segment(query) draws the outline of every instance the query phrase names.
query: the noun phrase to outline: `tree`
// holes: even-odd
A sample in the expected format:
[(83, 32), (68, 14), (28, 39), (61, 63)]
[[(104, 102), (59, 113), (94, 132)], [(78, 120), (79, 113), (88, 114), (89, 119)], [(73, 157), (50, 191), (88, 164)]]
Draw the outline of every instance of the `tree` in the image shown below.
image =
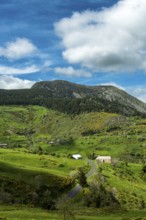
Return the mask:
[(41, 207), (49, 209), (52, 208), (53, 204), (54, 205), (53, 197), (52, 199), (51, 191), (50, 191), (47, 189), (44, 193), (41, 199), (41, 203), (40, 201)]
[(83, 168), (81, 167), (77, 170), (75, 170), (70, 173), (70, 175), (75, 181), (76, 179), (78, 183), (83, 187), (84, 187), (88, 186), (87, 181), (87, 179)]
[(146, 173), (146, 164), (144, 164), (142, 168), (143, 173)]
[(35, 179), (32, 179), (32, 183), (37, 190), (40, 190), (44, 187), (45, 179), (43, 175), (37, 175), (33, 178)]
[(59, 212), (59, 219), (66, 220), (75, 220), (75, 214), (76, 210), (72, 199), (65, 195), (64, 195), (56, 201), (56, 205), (55, 206), (56, 208)]
[(78, 174), (77, 179), (79, 183), (82, 187), (86, 187), (88, 184), (87, 185), (87, 180), (85, 174), (85, 173), (82, 167), (81, 166), (78, 170)]
[(100, 207), (110, 207), (119, 206), (119, 203), (116, 198), (116, 193), (111, 190), (107, 189), (110, 187), (108, 187), (99, 180), (98, 181), (95, 177), (90, 183), (89, 187), (85, 189), (84, 194), (84, 202), (86, 206), (91, 207), (89, 206), (97, 208)]

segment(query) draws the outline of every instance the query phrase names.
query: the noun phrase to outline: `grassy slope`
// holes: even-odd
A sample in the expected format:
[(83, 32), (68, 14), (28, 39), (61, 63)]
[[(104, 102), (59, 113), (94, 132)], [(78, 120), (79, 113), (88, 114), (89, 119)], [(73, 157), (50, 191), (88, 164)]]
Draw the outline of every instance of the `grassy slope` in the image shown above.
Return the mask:
[(117, 165), (113, 167), (113, 166), (107, 164), (103, 164), (102, 167), (103, 171), (102, 171), (108, 184), (113, 187), (114, 192), (115, 190), (116, 196), (124, 208), (128, 209), (137, 209), (141, 208), (141, 204), (142, 200), (146, 201), (146, 186), (145, 182), (142, 178), (142, 171), (141, 173), (142, 165), (140, 164), (128, 163), (128, 165), (123, 163), (118, 163)]
[[(40, 209), (23, 206), (12, 206), (0, 205), (0, 218), (6, 218), (6, 220), (31, 220), (29, 219), (36, 220), (60, 220), (60, 213), (58, 213), (55, 211), (47, 211)], [(142, 220), (146, 220), (145, 215), (146, 217), (146, 211), (142, 210), (142, 211), (135, 210), (135, 211), (126, 212), (122, 212), (118, 211), (114, 213), (110, 213), (101, 211), (102, 210), (88, 209), (81, 209), (77, 211), (76, 215), (77, 219), (82, 220), (114, 220), (112, 219), (119, 220), (134, 220), (138, 219)]]
[[(143, 157), (146, 153), (146, 137), (145, 133), (146, 129), (146, 119), (131, 118), (122, 120), (118, 129), (108, 130), (113, 127), (113, 122), (119, 115), (104, 113), (86, 113), (72, 117), (70, 116), (40, 107), (12, 107), (0, 106), (0, 143), (8, 143), (8, 148), (0, 148), (0, 166), (1, 164), (0, 176), (10, 177), (17, 179), (21, 178), (26, 181), (29, 181), (31, 176), (34, 175), (43, 174), (48, 176), (47, 180), (48, 184), (53, 184), (51, 181), (52, 177), (64, 178), (69, 175), (70, 172), (78, 167), (87, 165), (84, 160), (76, 161), (68, 158), (68, 154), (77, 153), (81, 153), (85, 158), (89, 153), (93, 152), (98, 155), (111, 155), (113, 158), (128, 162), (128, 168), (124, 165), (117, 166), (116, 168), (109, 165), (103, 165), (103, 173), (106, 177), (109, 184), (114, 187), (119, 191), (119, 198), (126, 208), (134, 209), (139, 208), (139, 204), (142, 196), (146, 203), (145, 184), (141, 177), (141, 164)], [(71, 136), (74, 140), (74, 142), (61, 144), (56, 141), (61, 140), (68, 140)], [(33, 154), (38, 147), (42, 148), (46, 155)], [(93, 135), (82, 136), (81, 133), (92, 130), (96, 131), (97, 132)], [(54, 145), (48, 144), (52, 140), (56, 144)], [(12, 215), (16, 212), (13, 210)], [(94, 217), (90, 219), (98, 219)], [(103, 217), (103, 219), (107, 219), (107, 217)], [(56, 179), (53, 180), (57, 183)], [(126, 200), (126, 206), (124, 203)], [(80, 219), (86, 219), (86, 217)]]
[[(50, 156), (52, 155), (44, 155), (32, 154), (28, 153), (22, 149), (17, 150), (9, 149), (0, 149), (0, 155), (1, 167), (0, 174), (4, 173), (6, 175), (15, 177), (15, 175), (13, 171), (16, 169), (16, 173), (21, 173), (23, 177), (23, 173), (26, 171), (39, 173), (43, 172), (49, 174), (61, 176), (68, 176), (69, 172), (75, 168), (79, 167), (86, 164), (85, 162), (80, 160), (76, 161), (65, 157), (59, 157), (61, 158)], [(10, 168), (5, 171), (4, 168), (3, 169), (1, 168), (6, 166), (2, 165), (3, 164), (8, 164), (6, 165)]]

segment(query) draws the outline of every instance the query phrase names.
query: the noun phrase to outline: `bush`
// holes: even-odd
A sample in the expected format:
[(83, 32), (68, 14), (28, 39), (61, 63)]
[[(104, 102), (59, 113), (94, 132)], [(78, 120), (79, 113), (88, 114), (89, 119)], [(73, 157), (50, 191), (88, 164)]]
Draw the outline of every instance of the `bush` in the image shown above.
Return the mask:
[(146, 164), (144, 164), (142, 168), (143, 173), (146, 173)]
[(109, 191), (106, 187), (101, 181), (97, 181), (97, 179), (93, 179), (88, 188), (85, 190), (84, 195), (84, 202), (86, 206), (91, 207), (97, 208), (102, 207), (112, 207), (119, 206), (120, 208), (120, 205), (117, 199), (116, 200), (116, 195), (115, 190), (113, 191), (114, 190)]
[(95, 134), (99, 132), (96, 130), (89, 129), (89, 130), (82, 132), (81, 135), (84, 136), (94, 135)]
[(144, 142), (146, 139), (145, 137), (139, 137), (138, 140), (140, 142)]
[(55, 206), (56, 208), (59, 212), (59, 219), (64, 220), (75, 220), (76, 208), (74, 205), (73, 201), (67, 196), (63, 195), (65, 196), (63, 196), (57, 200)]
[(11, 194), (4, 191), (3, 191), (1, 192), (0, 193), (0, 202), (6, 204), (8, 204), (12, 202), (12, 198)]

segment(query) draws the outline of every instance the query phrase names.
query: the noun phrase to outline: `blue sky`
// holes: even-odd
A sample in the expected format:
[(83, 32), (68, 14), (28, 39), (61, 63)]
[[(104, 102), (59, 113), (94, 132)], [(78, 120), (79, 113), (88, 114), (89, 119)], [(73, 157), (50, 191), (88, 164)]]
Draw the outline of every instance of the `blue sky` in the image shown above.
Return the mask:
[(75, 1), (67, 0), (27, 0), (23, 1), (17, 0), (0, 0), (0, 88), (8, 89), (29, 88), (37, 81), (62, 79), (82, 84), (91, 85), (111, 84), (123, 89), (133, 95), (146, 102), (146, 32), (145, 23), (146, 17), (145, 13), (146, 9), (146, 0), (73, 0)]

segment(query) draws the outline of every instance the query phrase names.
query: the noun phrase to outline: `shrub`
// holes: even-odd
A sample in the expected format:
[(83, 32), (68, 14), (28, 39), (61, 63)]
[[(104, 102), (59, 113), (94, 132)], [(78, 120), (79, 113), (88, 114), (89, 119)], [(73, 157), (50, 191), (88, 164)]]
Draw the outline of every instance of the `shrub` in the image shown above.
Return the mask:
[(146, 173), (146, 164), (144, 164), (142, 168), (143, 173)]
[(67, 196), (63, 195), (65, 196), (63, 196), (57, 200), (55, 206), (56, 208), (59, 212), (59, 219), (64, 220), (75, 220), (76, 208), (74, 205), (73, 201)]
[(96, 130), (89, 129), (89, 130), (82, 132), (81, 135), (84, 136), (94, 135), (95, 134), (99, 132)]
[(144, 142), (146, 139), (145, 137), (139, 137), (138, 140), (140, 142)]
[(12, 197), (10, 193), (3, 191), (1, 191), (0, 194), (0, 202), (3, 203), (8, 204), (12, 202)]
[(119, 206), (119, 203), (115, 197), (114, 193), (111, 192), (107, 190), (105, 186), (103, 184), (95, 182), (91, 182), (89, 187), (84, 193), (84, 201), (86, 206), (91, 207), (97, 208), (102, 207), (107, 207)]

